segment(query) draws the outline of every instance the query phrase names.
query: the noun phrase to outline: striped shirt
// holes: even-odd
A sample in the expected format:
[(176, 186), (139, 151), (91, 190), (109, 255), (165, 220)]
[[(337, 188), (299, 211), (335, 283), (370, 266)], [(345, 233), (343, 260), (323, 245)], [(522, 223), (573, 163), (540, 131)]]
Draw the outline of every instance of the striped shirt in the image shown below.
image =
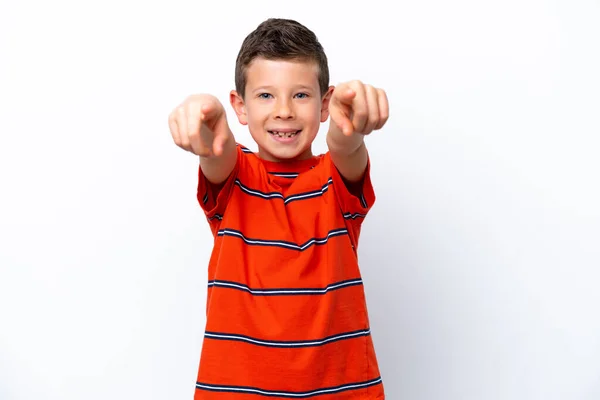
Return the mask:
[(208, 182), (199, 169), (198, 201), (205, 213), (214, 237), (214, 248), (209, 261), (205, 335), (203, 341), (194, 400), (205, 400), (274, 398), (279, 399), (316, 398), (320, 400), (384, 399), (384, 393), (371, 335), (362, 279), (359, 269), (357, 251), (361, 224), (375, 200), (368, 167), (358, 195), (351, 193), (327, 153), (306, 160), (283, 163), (265, 161), (245, 147), (237, 145), (237, 163), (225, 183), (217, 187)]

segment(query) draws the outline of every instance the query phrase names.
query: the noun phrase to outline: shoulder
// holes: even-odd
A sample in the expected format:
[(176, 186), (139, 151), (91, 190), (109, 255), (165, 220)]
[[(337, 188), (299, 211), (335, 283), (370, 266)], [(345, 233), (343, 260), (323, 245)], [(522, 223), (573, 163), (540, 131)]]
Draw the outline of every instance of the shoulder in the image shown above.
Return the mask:
[(238, 176), (246, 181), (249, 180), (255, 180), (266, 175), (266, 171), (257, 154), (247, 147), (240, 143), (237, 143), (238, 161), (239, 166), (238, 171)]

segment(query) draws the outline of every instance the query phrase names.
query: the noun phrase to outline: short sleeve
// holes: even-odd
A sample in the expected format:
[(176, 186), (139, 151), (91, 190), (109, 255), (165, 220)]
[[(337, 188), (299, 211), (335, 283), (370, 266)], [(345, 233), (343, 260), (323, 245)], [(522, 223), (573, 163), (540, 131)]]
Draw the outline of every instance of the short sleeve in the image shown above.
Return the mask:
[(211, 183), (204, 175), (200, 165), (198, 168), (198, 178), (197, 199), (201, 208), (204, 212), (214, 235), (216, 235), (224, 215), (240, 169), (243, 158), (242, 148), (239, 144), (236, 148), (236, 155), (237, 159), (234, 168), (226, 181), (218, 185)]
[(363, 179), (354, 186), (352, 183), (347, 183), (341, 175), (331, 159), (329, 153), (326, 153), (325, 162), (329, 164), (329, 169), (335, 193), (343, 215), (346, 220), (356, 221), (360, 225), (372, 207), (375, 202), (376, 198), (371, 180), (370, 171), (370, 159), (368, 159)]

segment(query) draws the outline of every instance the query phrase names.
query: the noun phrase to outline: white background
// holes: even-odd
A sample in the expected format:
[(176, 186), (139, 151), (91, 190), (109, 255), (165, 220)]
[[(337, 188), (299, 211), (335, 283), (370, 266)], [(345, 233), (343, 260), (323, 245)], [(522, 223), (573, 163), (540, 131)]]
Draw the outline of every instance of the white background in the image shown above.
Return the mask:
[[(368, 138), (377, 202), (365, 222), (359, 248), (376, 348), (389, 399), (434, 400), (596, 400), (600, 398), (600, 138), (600, 3), (596, 1), (411, 1), (319, 2), (93, 1), (2, 1), (0, 9), (0, 400), (192, 399), (204, 325), (207, 264), (212, 236), (196, 201), (197, 159), (173, 145), (167, 126), (168, 113), (191, 92), (215, 93), (225, 104), (237, 140), (256, 149), (244, 127), (238, 124), (227, 101), (233, 85), (235, 57), (244, 37), (268, 16), (295, 18), (316, 32), (328, 54), (333, 84), (356, 78), (387, 90), (392, 113), (386, 128)], [(314, 147), (318, 153), (325, 150), (323, 133)]]

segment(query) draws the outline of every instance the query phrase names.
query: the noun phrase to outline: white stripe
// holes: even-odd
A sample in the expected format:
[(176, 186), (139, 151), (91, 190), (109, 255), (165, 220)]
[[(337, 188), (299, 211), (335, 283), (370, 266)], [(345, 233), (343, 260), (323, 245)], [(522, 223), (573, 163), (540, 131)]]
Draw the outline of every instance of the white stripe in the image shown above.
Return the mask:
[(347, 229), (343, 229), (343, 230), (331, 232), (328, 234), (326, 238), (321, 239), (317, 240), (318, 239), (312, 239), (301, 247), (301, 250), (303, 250), (315, 243), (326, 243), (331, 236), (335, 236), (347, 233)]
[(347, 214), (344, 214), (344, 218), (348, 219), (349, 218), (355, 219), (357, 217), (366, 217), (366, 214), (357, 213), (353, 214), (349, 213), (345, 213)]
[(246, 187), (238, 180), (234, 182), (244, 191), (248, 193), (256, 195), (260, 197), (267, 198), (271, 198), (275, 197), (279, 198), (283, 198), (283, 195), (280, 193), (274, 193), (264, 194), (264, 193), (252, 190)]
[(329, 286), (323, 289), (294, 289), (272, 290), (254, 290), (242, 285), (226, 282), (212, 282), (207, 286), (216, 286), (233, 287), (241, 289), (253, 294), (294, 294), (323, 293), (327, 293), (328, 291), (358, 283), (362, 283), (362, 279), (358, 279), (350, 281), (341, 283)]
[(280, 246), (296, 249), (300, 249), (300, 246), (293, 244), (275, 241), (269, 242), (271, 241), (255, 240), (247, 239), (244, 235), (238, 232), (231, 231), (227, 230), (223, 230), (223, 233), (228, 233), (228, 234), (237, 236), (243, 239), (246, 243), (255, 244), (267, 244), (265, 245), (273, 244), (282, 245)]
[(306, 243), (301, 246), (296, 244), (277, 241), (270, 241), (250, 239), (246, 238), (242, 233), (225, 229), (219, 232), (220, 235), (231, 235), (239, 237), (245, 242), (251, 244), (276, 245), (288, 248), (299, 250), (303, 250), (315, 243), (326, 243), (330, 237), (335, 236), (342, 235), (347, 233), (347, 229), (341, 229), (330, 232), (328, 234), (325, 238), (319, 239), (311, 239)]
[(238, 392), (247, 392), (268, 395), (275, 395), (287, 397), (302, 397), (315, 395), (319, 394), (336, 392), (348, 389), (359, 388), (373, 385), (381, 382), (381, 378), (375, 379), (377, 380), (359, 384), (351, 384), (329, 389), (322, 389), (309, 392), (298, 393), (269, 391), (251, 388), (241, 388), (222, 386), (210, 385), (206, 385), (198, 383), (195, 385), (199, 388), (228, 390)]
[(318, 192), (307, 193), (300, 195), (296, 195), (290, 196), (285, 199), (285, 202), (286, 204), (291, 201), (296, 199), (300, 199), (310, 197), (315, 197), (313, 196), (322, 194), (320, 191)]
[(333, 184), (333, 183), (332, 179), (329, 179), (325, 185), (319, 190), (307, 193), (289, 196), (285, 200), (286, 203), (292, 200), (304, 198), (317, 195), (323, 195), (328, 189), (329, 185)]
[(323, 195), (328, 189), (329, 185), (333, 184), (332, 179), (329, 179), (325, 185), (321, 189), (312, 192), (294, 195), (285, 198), (282, 193), (270, 193), (266, 194), (261, 192), (250, 189), (242, 184), (238, 178), (235, 182), (244, 192), (258, 196), (266, 199), (275, 198), (279, 198), (283, 199), (286, 204), (293, 200), (299, 199), (306, 198), (318, 195)]
[(370, 330), (364, 330), (366, 331), (355, 332), (347, 334), (343, 334), (331, 337), (326, 339), (315, 341), (298, 342), (292, 343), (287, 343), (268, 341), (259, 340), (237, 335), (224, 335), (220, 334), (206, 333), (205, 336), (212, 338), (235, 339), (257, 344), (268, 345), (279, 347), (299, 347), (324, 344), (333, 341), (340, 339), (364, 336), (370, 333)]
[(285, 199), (285, 203), (287, 203), (293, 200), (298, 199), (306, 198), (311, 197), (319, 196), (323, 194), (326, 190), (322, 191), (318, 191), (296, 195), (290, 196)]
[(365, 209), (367, 206), (366, 201), (363, 194), (361, 192), (361, 204)]
[(326, 289), (327, 290), (332, 290), (337, 288), (342, 287), (356, 283), (362, 282), (362, 280), (361, 279), (357, 279), (357, 280), (345, 282), (335, 285), (333, 285)]

